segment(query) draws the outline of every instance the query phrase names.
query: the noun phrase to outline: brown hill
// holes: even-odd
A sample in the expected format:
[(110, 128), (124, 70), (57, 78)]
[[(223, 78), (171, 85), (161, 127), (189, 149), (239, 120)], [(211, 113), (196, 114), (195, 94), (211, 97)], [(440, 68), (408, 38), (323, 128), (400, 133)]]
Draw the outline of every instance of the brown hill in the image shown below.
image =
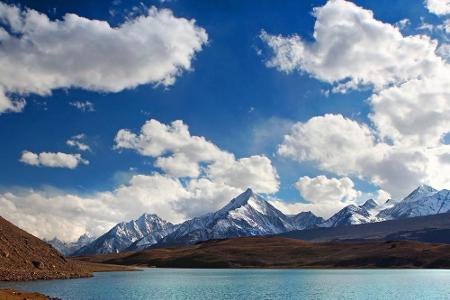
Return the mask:
[(70, 278), (91, 276), (91, 272), (82, 267), (79, 263), (67, 260), (51, 246), (32, 235), (20, 229), (0, 216), (0, 280), (24, 280), (49, 279)]
[(400, 241), (396, 242), (386, 241), (351, 242), (310, 242), (279, 237), (247, 237), (207, 242), (178, 248), (169, 248), (151, 249), (138, 252), (134, 252), (77, 258), (86, 261), (102, 263), (155, 267), (202, 268), (334, 268), (390, 268), (394, 267), (407, 268), (450, 268), (450, 245), (424, 243), (413, 241)]
[(51, 298), (47, 296), (40, 294), (41, 293), (31, 292), (19, 291), (11, 289), (0, 289), (0, 300), (52, 300), (52, 299), (56, 300), (58, 298)]

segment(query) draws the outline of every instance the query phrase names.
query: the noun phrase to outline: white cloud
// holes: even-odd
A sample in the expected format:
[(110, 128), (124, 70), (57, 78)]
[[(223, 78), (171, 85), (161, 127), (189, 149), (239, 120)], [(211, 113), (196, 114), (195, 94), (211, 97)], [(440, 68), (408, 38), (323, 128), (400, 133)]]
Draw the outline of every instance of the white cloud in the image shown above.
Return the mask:
[(184, 70), (190, 70), (195, 53), (201, 50), (208, 38), (205, 30), (195, 25), (195, 20), (175, 17), (169, 9), (150, 8), (144, 15), (131, 19), (113, 28), (105, 21), (88, 19), (74, 14), (66, 14), (61, 20), (50, 20), (46, 15), (31, 9), (22, 10), (17, 6), (0, 3), (0, 112), (11, 111), (20, 111), (25, 102), (11, 100), (11, 94), (24, 95), (31, 93), (48, 96), (54, 89), (76, 87), (96, 91), (117, 92), (144, 84), (160, 84), (168, 86), (174, 83), (178, 75)]
[(183, 153), (189, 157), (193, 162), (210, 161), (232, 158), (232, 154), (222, 151), (215, 145), (204, 138), (199, 136), (191, 136), (189, 132), (188, 126), (184, 124), (181, 120), (174, 121), (169, 125), (164, 124), (152, 118), (143, 125), (138, 135), (126, 129), (119, 130), (115, 138), (115, 149), (132, 149), (145, 156), (158, 157), (170, 153)]
[(310, 43), (305, 41), (298, 35), (286, 37), (279, 35), (271, 35), (263, 31), (260, 36), (274, 52), (273, 57), (267, 61), (267, 66), (274, 67), (283, 72), (304, 71), (318, 79), (331, 83), (338, 83), (337, 90), (343, 91), (363, 85), (372, 85), (379, 89), (386, 86), (422, 76), (427, 76), (441, 60), (435, 54), (437, 43), (425, 35), (403, 36), (398, 28), (390, 24), (383, 23), (375, 19), (372, 12), (359, 7), (351, 2), (340, 0), (328, 1), (324, 6), (314, 9), (314, 14), (316, 21), (314, 28), (314, 42)]
[(70, 102), (69, 104), (74, 107), (83, 112), (91, 112), (95, 111), (95, 108), (93, 103), (89, 101), (73, 101), (75, 102)]
[(369, 200), (367, 199), (372, 199), (379, 204), (384, 204), (387, 200), (392, 199), (392, 196), (387, 192), (383, 190), (378, 190), (374, 193), (363, 193), (361, 197), (359, 198), (363, 201)]
[(74, 169), (80, 164), (88, 165), (90, 162), (82, 158), (80, 154), (70, 154), (59, 152), (54, 153), (50, 152), (42, 152), (38, 154), (28, 151), (23, 151), (20, 160), (22, 163), (34, 166), (40, 166), (56, 168), (65, 168)]
[(81, 151), (89, 151), (91, 150), (90, 146), (85, 143), (84, 140), (86, 139), (86, 135), (82, 133), (83, 134), (78, 134), (74, 136), (72, 136), (68, 141), (67, 139), (66, 144), (70, 146), (75, 147)]
[(328, 114), (320, 117), (315, 117), (306, 122), (293, 125), (291, 132), (284, 137), (283, 143), (279, 146), (278, 153), (282, 156), (290, 158), (299, 162), (312, 161), (316, 163), (319, 169), (337, 174), (341, 176), (355, 176), (369, 181), (377, 185), (397, 198), (403, 196), (423, 182), (441, 188), (448, 187), (450, 167), (449, 163), (442, 160), (441, 156), (450, 151), (450, 145), (440, 145), (432, 148), (428, 147), (404, 145), (391, 145), (377, 140), (375, 132), (365, 125), (339, 115)]
[(449, 105), (450, 93), (450, 86), (448, 76), (450, 73), (450, 67), (447, 66), (442, 72), (437, 73), (432, 76), (424, 76), (424, 78), (411, 80), (398, 86), (394, 86), (383, 90), (371, 97), (370, 101), (373, 111), (370, 117), (382, 138), (387, 138), (391, 140), (396, 144), (408, 145), (435, 146), (440, 144), (442, 137), (450, 131), (450, 109)]
[(427, 9), (432, 13), (438, 15), (446, 15), (450, 14), (450, 0), (425, 0), (425, 4)]
[(209, 166), (206, 171), (207, 176), (216, 182), (218, 182), (237, 188), (245, 189), (245, 187), (251, 187), (254, 191), (262, 193), (274, 193), (278, 191), (279, 187), (279, 181), (276, 169), (273, 167), (270, 159), (263, 155), (254, 155), (249, 157), (241, 158), (237, 160), (217, 160)]
[(309, 203), (296, 203), (290, 204), (276, 203), (284, 209), (290, 210), (294, 209), (297, 213), (301, 211), (311, 211), (317, 215), (327, 218), (334, 214), (345, 206), (354, 203), (356, 199), (362, 195), (362, 193), (354, 188), (354, 183), (349, 177), (335, 178), (328, 178), (322, 175), (313, 178), (306, 176), (299, 178), (295, 185), (296, 188), (302, 196)]
[(177, 177), (198, 177), (200, 174), (200, 168), (197, 162), (191, 160), (183, 153), (177, 153), (173, 155), (165, 157), (158, 157), (155, 162), (155, 166), (159, 168), (169, 175)]
[(214, 183), (206, 179), (193, 180), (185, 187), (177, 178), (156, 174), (148, 175), (134, 175), (127, 184), (120, 186), (112, 191), (100, 192), (85, 196), (66, 193), (62, 191), (34, 190), (26, 190), (4, 193), (0, 193), (0, 209), (4, 217), (25, 230), (39, 237), (48, 239), (56, 236), (64, 240), (74, 240), (80, 235), (86, 232), (98, 235), (103, 233), (119, 222), (137, 218), (144, 212), (156, 213), (163, 218), (176, 223), (199, 214), (209, 212), (221, 206), (238, 194), (241, 190)]
[(358, 198), (361, 194), (361, 192), (354, 189), (354, 183), (349, 177), (337, 178), (328, 178), (325, 176), (321, 175), (312, 178), (307, 176), (300, 177), (295, 186), (302, 196), (308, 201), (315, 203), (323, 201), (342, 202), (351, 202)]
[(387, 145), (383, 144), (377, 144), (371, 130), (368, 126), (346, 118), (340, 115), (327, 114), (323, 116), (314, 117), (304, 123), (298, 122), (291, 127), (291, 132), (284, 136), (284, 140), (279, 146), (278, 153), (282, 156), (291, 158), (300, 162), (305, 161), (314, 161), (318, 163), (320, 168), (324, 170), (329, 170), (341, 175), (354, 174), (359, 174), (363, 172), (361, 168), (366, 161), (371, 161), (382, 159), (386, 152)]
[(228, 185), (234, 188), (245, 189), (250, 186), (257, 192), (266, 193), (273, 193), (278, 191), (279, 183), (277, 172), (272, 165), (270, 159), (262, 155), (255, 155), (250, 157), (237, 159), (233, 154), (223, 150), (203, 137), (191, 135), (187, 126), (180, 120), (174, 121), (169, 126), (156, 120), (152, 119), (144, 123), (138, 135), (126, 129), (119, 130), (115, 138), (115, 149), (132, 149), (143, 155), (157, 158), (154, 166), (161, 168), (164, 172), (173, 176), (196, 178), (200, 176), (204, 176), (216, 182)]
[(395, 23), (395, 26), (400, 30), (402, 30), (410, 26), (411, 25), (411, 21), (408, 19), (403, 19)]
[(336, 115), (329, 114), (294, 124), (277, 151), (281, 155), (299, 161), (314, 161), (320, 169), (335, 173), (340, 176), (356, 176), (369, 181), (396, 197), (402, 196), (419, 184), (424, 183), (441, 188), (448, 187), (450, 166), (442, 157), (450, 148), (442, 139), (450, 132), (450, 112), (448, 105), (450, 90), (448, 83), (449, 65), (437, 53), (437, 42), (424, 35), (403, 36), (397, 27), (375, 20), (372, 12), (344, 0), (328, 1), (324, 6), (313, 10), (317, 19), (314, 28), (314, 43), (304, 42), (297, 34), (290, 37), (275, 36), (262, 32), (261, 37), (274, 50), (274, 55), (267, 63), (269, 67), (275, 67), (281, 71), (290, 72), (297, 70), (308, 73), (320, 80), (334, 84), (333, 91), (346, 91), (362, 84), (374, 86), (373, 94), (368, 100), (371, 110), (369, 117), (371, 123), (367, 125)]
[[(133, 149), (143, 155), (155, 158), (155, 166), (161, 169), (162, 173), (155, 172), (149, 175), (142, 175), (128, 172), (126, 182), (111, 191), (97, 192), (82, 196), (61, 191), (47, 190), (22, 190), (0, 194), (0, 210), (4, 216), (24, 229), (40, 237), (49, 238), (56, 236), (65, 240), (73, 240), (86, 231), (95, 234), (101, 234), (118, 222), (125, 221), (135, 218), (145, 212), (155, 213), (167, 220), (175, 223), (219, 209), (248, 187), (263, 193), (274, 193), (279, 189), (278, 174), (268, 158), (262, 155), (257, 155), (236, 159), (233, 154), (223, 150), (203, 137), (191, 135), (187, 126), (180, 120), (167, 125), (151, 119), (143, 125), (139, 134), (135, 134), (127, 130), (120, 130), (116, 137), (116, 149)], [(81, 156), (77, 155), (70, 158), (79, 160), (70, 162), (66, 154), (40, 153), (24, 152), (21, 161), (34, 165), (49, 165), (64, 164), (68, 167), (73, 167), (82, 162)]]
[[(7, 111), (12, 112), (21, 112), (24, 108), (27, 102), (23, 99), (16, 100), (12, 100), (8, 97), (6, 95), (3, 88), (0, 85), (0, 114), (3, 112)], [(0, 40), (1, 42), (1, 38), (0, 36)]]
[(274, 199), (269, 202), (284, 213), (293, 215), (303, 211), (310, 211), (317, 215), (327, 219), (344, 207), (351, 204), (360, 205), (369, 199), (373, 199), (378, 203), (383, 204), (386, 200), (391, 198), (391, 195), (385, 191), (380, 189), (373, 193), (364, 193), (355, 189), (353, 181), (349, 177), (335, 178), (328, 178), (325, 176), (321, 175), (312, 178), (307, 176), (302, 177), (294, 184), (307, 203), (297, 202), (287, 202)]
[[(446, 43), (442, 43), (437, 50), (436, 54), (440, 56), (447, 61), (448, 64), (450, 61), (450, 44)], [(448, 28), (448, 32), (450, 33), (450, 25)]]

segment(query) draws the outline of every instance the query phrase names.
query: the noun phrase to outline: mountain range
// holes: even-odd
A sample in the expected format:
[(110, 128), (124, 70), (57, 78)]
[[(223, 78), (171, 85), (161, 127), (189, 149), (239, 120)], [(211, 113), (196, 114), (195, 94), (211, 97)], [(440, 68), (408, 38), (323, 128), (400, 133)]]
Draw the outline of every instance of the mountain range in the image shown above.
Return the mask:
[(56, 237), (50, 240), (43, 240), (53, 246), (56, 249), (61, 253), (66, 256), (68, 256), (72, 254), (81, 248), (89, 244), (95, 240), (96, 238), (87, 234), (82, 234), (77, 241), (73, 242), (66, 242), (62, 241), (57, 238)]
[[(285, 215), (250, 189), (247, 189), (244, 193), (233, 199), (226, 206), (214, 213), (210, 213), (203, 216), (194, 218), (183, 223), (172, 233), (163, 238), (157, 245), (161, 246), (181, 244), (193, 244), (199, 241), (203, 241), (213, 239), (223, 239), (233, 237), (271, 235), (289, 231), (299, 228), (304, 227), (301, 223), (294, 223), (295, 219)], [(302, 221), (301, 217), (298, 221)]]
[(162, 238), (173, 232), (177, 227), (171, 223), (164, 220), (154, 214), (149, 214), (145, 213), (136, 220), (133, 220), (129, 222), (122, 222), (113, 227), (113, 228), (92, 242), (84, 246), (71, 254), (79, 257), (81, 255), (96, 254), (115, 253), (123, 251), (132, 245), (135, 245), (135, 249), (142, 249), (150, 246), (158, 242)]
[(302, 212), (296, 215), (287, 215), (278, 210), (261, 196), (248, 189), (243, 193), (230, 201), (227, 205), (215, 212), (191, 219), (177, 225), (165, 221), (153, 214), (144, 214), (139, 219), (128, 222), (119, 223), (109, 231), (92, 242), (72, 253), (74, 255), (84, 255), (101, 254), (144, 249), (149, 247), (156, 248), (177, 245), (184, 245), (195, 244), (202, 241), (237, 237), (254, 236), (267, 236), (281, 234), (288, 232), (324, 227), (333, 228), (343, 226), (356, 225), (439, 214), (450, 211), (450, 191), (446, 190), (439, 191), (426, 185), (421, 185), (400, 201), (389, 200), (382, 204), (378, 204), (372, 199), (367, 200), (364, 204), (358, 206), (353, 204), (348, 205), (326, 220), (315, 215), (311, 212)]

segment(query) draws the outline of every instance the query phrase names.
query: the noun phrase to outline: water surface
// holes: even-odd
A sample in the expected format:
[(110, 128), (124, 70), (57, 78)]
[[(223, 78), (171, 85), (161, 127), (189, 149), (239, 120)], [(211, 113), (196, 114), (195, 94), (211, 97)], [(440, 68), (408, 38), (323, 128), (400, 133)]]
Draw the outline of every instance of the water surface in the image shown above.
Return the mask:
[(146, 269), (141, 272), (122, 272), (96, 273), (95, 277), (82, 279), (24, 282), (10, 283), (0, 283), (0, 287), (8, 287), (39, 292), (64, 299), (186, 299), (350, 299), (450, 299), (450, 270), (291, 270), (205, 269)]

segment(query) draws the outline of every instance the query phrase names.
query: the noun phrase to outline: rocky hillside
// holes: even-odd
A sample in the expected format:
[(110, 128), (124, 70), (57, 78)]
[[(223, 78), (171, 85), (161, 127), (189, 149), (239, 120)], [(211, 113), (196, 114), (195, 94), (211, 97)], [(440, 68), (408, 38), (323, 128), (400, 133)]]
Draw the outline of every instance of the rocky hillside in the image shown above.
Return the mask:
[(32, 235), (20, 229), (0, 216), (0, 280), (25, 280), (48, 279), (73, 278), (91, 276), (90, 272), (85, 270), (81, 265), (73, 261), (69, 261), (61, 254), (50, 245), (44, 242)]

